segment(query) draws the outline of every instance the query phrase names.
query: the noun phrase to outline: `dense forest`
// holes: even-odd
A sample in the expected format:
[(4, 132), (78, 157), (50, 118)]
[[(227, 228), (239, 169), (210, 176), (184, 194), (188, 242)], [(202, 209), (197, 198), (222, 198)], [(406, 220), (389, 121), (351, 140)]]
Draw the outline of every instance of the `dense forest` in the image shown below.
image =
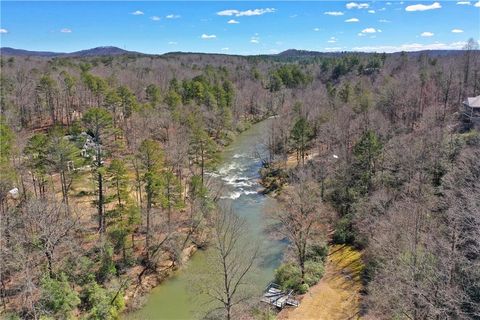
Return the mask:
[[(117, 319), (126, 308), (135, 308), (135, 297), (140, 285), (155, 286), (162, 276), (182, 265), (195, 250), (210, 246), (224, 249), (225, 234), (241, 222), (229, 213), (219, 214), (216, 206), (219, 190), (208, 175), (220, 161), (219, 152), (253, 123), (272, 117), (270, 130), (263, 140), (269, 152), (261, 172), (266, 192), (274, 192), (286, 210), (273, 216), (276, 230), (289, 240), (291, 251), (277, 273), (277, 278), (286, 277), (286, 286), (302, 293), (321, 278), (322, 271), (316, 257), (324, 257), (327, 243), (348, 244), (362, 251), (363, 265), (362, 316), (369, 319), (480, 319), (480, 132), (473, 125), (464, 122), (459, 111), (463, 100), (480, 94), (480, 53), (473, 39), (462, 51), (379, 54), (356, 53), (243, 56), (174, 53), (158, 56), (127, 53), (113, 56), (71, 57), (1, 56), (0, 190), (1, 242), (0, 294), (3, 316), (14, 319)], [(223, 318), (236, 319), (235, 290), (226, 290)], [(249, 261), (237, 262), (245, 273), (253, 271), (253, 255)]]

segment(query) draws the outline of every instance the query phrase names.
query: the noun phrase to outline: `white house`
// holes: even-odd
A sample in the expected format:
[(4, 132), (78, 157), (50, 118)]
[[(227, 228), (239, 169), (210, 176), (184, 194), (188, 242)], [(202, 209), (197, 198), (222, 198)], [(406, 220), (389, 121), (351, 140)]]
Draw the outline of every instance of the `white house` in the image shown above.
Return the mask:
[(468, 97), (463, 103), (463, 108), (462, 112), (463, 114), (463, 118), (474, 126), (479, 126), (480, 128), (480, 94), (479, 96), (473, 97)]

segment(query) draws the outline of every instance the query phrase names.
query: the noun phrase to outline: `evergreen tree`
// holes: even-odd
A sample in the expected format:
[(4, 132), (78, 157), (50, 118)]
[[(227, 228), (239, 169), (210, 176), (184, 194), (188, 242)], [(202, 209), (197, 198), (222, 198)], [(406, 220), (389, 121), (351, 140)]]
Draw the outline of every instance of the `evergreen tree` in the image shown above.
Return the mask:
[(104, 109), (98, 108), (91, 108), (83, 115), (83, 122), (88, 130), (93, 134), (95, 144), (94, 171), (96, 177), (97, 183), (98, 199), (97, 203), (99, 227), (99, 232), (101, 233), (105, 232), (106, 224), (105, 226), (104, 205), (105, 200), (104, 197), (103, 183), (104, 175), (103, 156), (102, 143), (104, 142), (111, 132), (112, 118), (109, 112)]
[(163, 163), (163, 154), (159, 144), (155, 140), (146, 139), (141, 144), (138, 151), (138, 156), (142, 164), (143, 174), (143, 180), (145, 184), (146, 204), (146, 231), (145, 250), (147, 262), (150, 258), (151, 230), (151, 214), (152, 206), (156, 203), (159, 196), (159, 189), (160, 181), (159, 179), (161, 167)]
[(305, 153), (308, 143), (312, 137), (313, 133), (309, 123), (304, 117), (300, 116), (293, 126), (291, 133), (291, 137), (294, 143), (294, 146), (296, 150), (297, 157), (297, 161), (299, 164), (301, 159), (302, 165), (306, 164), (305, 163)]
[(80, 150), (64, 136), (62, 130), (56, 129), (51, 134), (47, 150), (48, 150), (47, 157), (48, 163), (50, 170), (59, 174), (60, 178), (63, 201), (68, 207), (69, 203), (68, 195), (71, 185), (76, 174), (76, 168), (82, 163), (82, 159), (80, 157)]
[(354, 162), (352, 170), (353, 181), (355, 181), (357, 192), (363, 195), (367, 193), (370, 189), (372, 184), (372, 180), (375, 170), (375, 166), (382, 149), (382, 145), (378, 137), (375, 132), (371, 130), (368, 130), (363, 133), (359, 141), (355, 145), (353, 149), (354, 158)]
[(46, 134), (40, 133), (41, 134), (36, 134), (30, 138), (24, 150), (24, 152), (27, 157), (27, 166), (30, 170), (32, 175), (33, 182), (35, 195), (38, 197), (44, 197), (46, 190), (46, 182), (47, 184), (46, 176), (48, 172), (48, 161), (47, 157), (48, 153), (48, 138)]
[(183, 206), (182, 195), (182, 189), (179, 181), (172, 171), (169, 170), (162, 172), (161, 176), (160, 187), (161, 185), (160, 202), (162, 208), (167, 210), (167, 221), (170, 226), (171, 220), (172, 210), (180, 208)]
[(146, 93), (147, 99), (151, 106), (155, 107), (160, 101), (161, 99), (160, 91), (158, 87), (156, 85), (152, 84), (149, 84), (146, 89)]

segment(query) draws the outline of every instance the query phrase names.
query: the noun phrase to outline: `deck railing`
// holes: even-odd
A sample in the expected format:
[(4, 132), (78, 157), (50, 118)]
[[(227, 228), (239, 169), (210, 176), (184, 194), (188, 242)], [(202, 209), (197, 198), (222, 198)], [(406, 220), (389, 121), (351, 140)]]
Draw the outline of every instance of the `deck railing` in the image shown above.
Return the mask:
[(295, 306), (295, 307), (299, 305), (299, 302), (292, 297), (293, 291), (291, 289), (288, 293), (282, 290), (280, 286), (274, 283), (270, 283), (266, 288), (263, 296), (262, 301), (270, 304), (282, 309), (286, 305)]

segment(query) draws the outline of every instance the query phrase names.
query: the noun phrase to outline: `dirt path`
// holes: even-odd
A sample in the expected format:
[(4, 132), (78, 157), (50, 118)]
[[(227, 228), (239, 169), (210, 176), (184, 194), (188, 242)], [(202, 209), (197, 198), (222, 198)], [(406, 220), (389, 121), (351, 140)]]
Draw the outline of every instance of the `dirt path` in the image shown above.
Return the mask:
[(278, 315), (278, 319), (301, 320), (333, 320), (360, 319), (358, 315), (360, 308), (361, 273), (364, 267), (361, 260), (361, 253), (348, 246), (336, 245), (330, 248), (325, 274), (321, 281), (310, 289), (308, 293), (304, 296), (298, 308), (291, 308), (285, 309)]

